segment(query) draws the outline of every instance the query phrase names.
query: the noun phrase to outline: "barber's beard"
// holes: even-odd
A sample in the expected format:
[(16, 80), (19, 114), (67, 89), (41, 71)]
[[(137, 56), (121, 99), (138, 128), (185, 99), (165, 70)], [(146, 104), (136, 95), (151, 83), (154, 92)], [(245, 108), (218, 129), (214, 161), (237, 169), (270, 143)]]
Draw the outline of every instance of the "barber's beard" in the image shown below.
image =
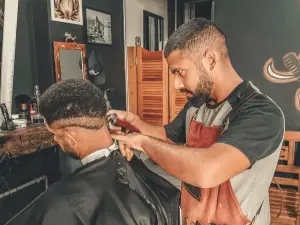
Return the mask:
[(179, 90), (184, 93), (189, 93), (193, 95), (193, 97), (189, 97), (188, 100), (194, 107), (200, 107), (202, 104), (210, 102), (216, 102), (216, 100), (212, 98), (211, 98), (210, 94), (211, 95), (214, 84), (214, 83), (210, 75), (203, 69), (201, 69), (201, 75), (199, 76), (199, 80), (195, 91), (194, 92), (186, 88)]

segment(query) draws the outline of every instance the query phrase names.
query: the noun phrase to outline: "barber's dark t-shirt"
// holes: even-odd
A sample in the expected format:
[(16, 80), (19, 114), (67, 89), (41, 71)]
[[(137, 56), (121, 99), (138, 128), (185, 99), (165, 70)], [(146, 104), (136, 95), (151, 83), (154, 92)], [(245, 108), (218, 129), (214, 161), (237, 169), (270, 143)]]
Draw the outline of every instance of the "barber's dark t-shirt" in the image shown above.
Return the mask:
[[(269, 218), (269, 210), (268, 189), (272, 179), (278, 160), (284, 133), (284, 116), (280, 108), (268, 97), (262, 93), (250, 82), (244, 81), (223, 101), (215, 105), (204, 104), (198, 108), (194, 107), (188, 102), (173, 121), (165, 126), (167, 137), (174, 142), (184, 144), (187, 138), (190, 120), (193, 118), (199, 122), (206, 126), (221, 126), (225, 120), (226, 124), (224, 133), (217, 141), (217, 143), (224, 143), (232, 146), (244, 153), (251, 163), (251, 168), (230, 179), (231, 184), (243, 211), (251, 220), (264, 199), (263, 211), (256, 220), (255, 225), (260, 224), (264, 225), (270, 223)], [(235, 108), (253, 92), (258, 92), (243, 104), (236, 111)], [(235, 159), (231, 159), (233, 164)]]
[[(262, 93), (258, 93), (254, 98), (249, 100), (237, 110), (241, 113), (233, 118), (229, 117), (228, 127), (221, 138), (216, 142), (232, 145), (244, 153), (249, 159), (252, 165), (259, 159), (274, 152), (280, 143), (281, 143), (284, 131), (284, 117), (279, 107), (268, 97)], [(202, 114), (205, 125), (215, 125), (208, 122), (213, 123), (214, 118), (219, 117), (224, 117), (245, 98), (257, 90), (248, 82), (243, 82), (231, 93), (227, 99), (216, 105), (205, 105), (201, 106), (197, 116), (197, 118)], [(177, 117), (172, 122), (165, 126), (167, 137), (175, 143), (185, 143), (187, 134), (186, 128), (187, 114), (192, 105), (188, 101)], [(204, 107), (204, 111), (200, 109)]]

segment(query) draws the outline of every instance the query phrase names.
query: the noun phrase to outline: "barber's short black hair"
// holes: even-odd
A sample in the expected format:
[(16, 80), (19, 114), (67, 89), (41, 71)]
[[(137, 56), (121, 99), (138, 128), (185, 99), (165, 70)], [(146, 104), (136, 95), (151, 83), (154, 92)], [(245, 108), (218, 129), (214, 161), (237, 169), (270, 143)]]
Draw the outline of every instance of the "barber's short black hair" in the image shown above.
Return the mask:
[(206, 50), (203, 48), (208, 48), (215, 47), (222, 53), (226, 55), (228, 54), (227, 46), (226, 42), (226, 38), (222, 30), (216, 25), (211, 21), (204, 18), (196, 18), (187, 22), (182, 25), (172, 34), (168, 40), (164, 50), (164, 55), (166, 59), (172, 52), (176, 50), (180, 50), (187, 54), (195, 54), (193, 55), (199, 54), (202, 50)]
[(40, 112), (50, 126), (54, 123), (59, 122), (59, 127), (76, 126), (93, 129), (99, 129), (103, 124), (98, 124), (99, 121), (106, 117), (107, 109), (106, 101), (101, 90), (89, 81), (81, 79), (68, 79), (54, 84), (47, 89), (40, 99), (39, 106)]

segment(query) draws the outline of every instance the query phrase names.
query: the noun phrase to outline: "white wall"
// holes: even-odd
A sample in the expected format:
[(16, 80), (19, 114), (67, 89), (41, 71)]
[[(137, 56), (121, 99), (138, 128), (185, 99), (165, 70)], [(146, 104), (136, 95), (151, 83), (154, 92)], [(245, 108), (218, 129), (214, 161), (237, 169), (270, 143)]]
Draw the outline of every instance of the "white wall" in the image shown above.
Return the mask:
[(125, 0), (125, 8), (126, 18), (125, 22), (126, 34), (126, 40), (127, 46), (135, 46), (135, 37), (140, 35), (141, 39), (141, 43), (143, 46), (143, 10), (145, 10), (160, 16), (164, 17), (164, 41), (166, 41), (168, 37), (168, 19), (167, 0)]
[[(7, 107), (9, 114), (11, 113), (12, 103), (13, 82), (14, 72), (15, 51), (16, 43), (17, 20), (18, 16), (18, 8), (19, 0), (5, 0), (4, 24), (3, 37), (3, 42), (2, 51), (1, 84), (1, 100), (0, 98), (1, 103), (5, 103)], [(2, 112), (0, 118), (2, 123)]]

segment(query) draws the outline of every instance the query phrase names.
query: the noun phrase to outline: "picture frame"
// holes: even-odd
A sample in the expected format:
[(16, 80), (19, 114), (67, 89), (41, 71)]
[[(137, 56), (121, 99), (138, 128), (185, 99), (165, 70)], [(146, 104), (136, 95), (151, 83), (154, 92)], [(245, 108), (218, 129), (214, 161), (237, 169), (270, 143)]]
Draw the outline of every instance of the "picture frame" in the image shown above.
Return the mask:
[(79, 25), (83, 25), (83, 15), (82, 0), (50, 0), (51, 8), (51, 19), (52, 21), (61, 22)]
[(85, 10), (86, 26), (86, 36), (87, 42), (88, 44), (92, 44), (105, 45), (112, 46), (112, 25), (111, 21), (112, 17), (111, 13), (106, 12), (99, 10), (91, 8), (86, 8)]

